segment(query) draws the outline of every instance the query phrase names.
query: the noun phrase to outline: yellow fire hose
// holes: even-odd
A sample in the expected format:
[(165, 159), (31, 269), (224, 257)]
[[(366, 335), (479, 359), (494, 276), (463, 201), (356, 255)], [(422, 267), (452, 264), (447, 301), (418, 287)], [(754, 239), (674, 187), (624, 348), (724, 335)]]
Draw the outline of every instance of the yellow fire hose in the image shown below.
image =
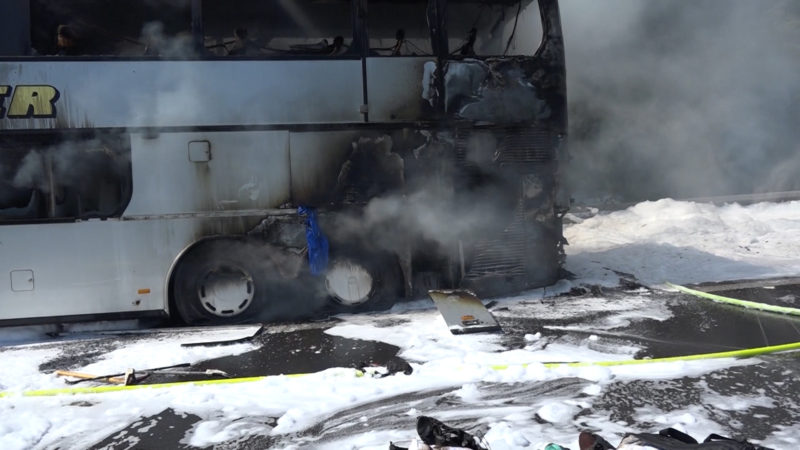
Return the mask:
[[(92, 387), (73, 387), (33, 390), (18, 392), (0, 392), (0, 398), (7, 398), (17, 396), (32, 397), (81, 394), (92, 394), (143, 389), (156, 389), (183, 386), (191, 386), (231, 384), (246, 383), (281, 377), (295, 378), (312, 375), (308, 373), (295, 374), (209, 380), (140, 385), (112, 385)], [(786, 344), (730, 351), (659, 358), (609, 361), (543, 363), (546, 368), (571, 367), (602, 366), (614, 366), (646, 364), (726, 358), (741, 358), (796, 350), (800, 350), (800, 342)], [(492, 370), (504, 370), (514, 367), (526, 367), (531, 364), (521, 365), (491, 365)], [(353, 369), (351, 373), (355, 376), (363, 376), (363, 372)]]
[(731, 298), (697, 290), (667, 282), (667, 285), (682, 292), (699, 297), (722, 303), (729, 304), (746, 308), (777, 313), (800, 316), (800, 308), (795, 308), (768, 304)]
[[(73, 387), (33, 390), (18, 392), (0, 392), (0, 398), (8, 398), (16, 396), (31, 397), (84, 394), (93, 394), (141, 389), (156, 389), (183, 386), (193, 386), (231, 384), (254, 382), (279, 377), (297, 378), (312, 374), (306, 373), (297, 374), (234, 378), (141, 385), (111, 385), (91, 387)], [(606, 361), (542, 363), (545, 368), (603, 366), (604, 367), (704, 360), (726, 358), (742, 358), (791, 351), (800, 350), (800, 342), (721, 352), (688, 355), (648, 359), (641, 359)], [(783, 307), (729, 298), (695, 290), (670, 283), (666, 283), (671, 287), (692, 295), (748, 308), (794, 315), (800, 315), (800, 309), (787, 307)], [(514, 367), (526, 367), (531, 364), (520, 365), (493, 365), (489, 367), (494, 370), (504, 370)], [(363, 376), (363, 372), (353, 368), (351, 372), (355, 376)]]

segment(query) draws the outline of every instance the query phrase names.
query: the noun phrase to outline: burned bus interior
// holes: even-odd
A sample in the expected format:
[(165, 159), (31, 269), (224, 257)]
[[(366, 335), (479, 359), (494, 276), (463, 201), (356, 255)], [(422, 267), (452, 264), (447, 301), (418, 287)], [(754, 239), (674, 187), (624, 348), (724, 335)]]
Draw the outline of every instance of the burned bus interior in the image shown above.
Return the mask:
[(433, 33), (441, 33), (439, 51), (448, 51), (449, 57), (531, 55), (539, 45), (542, 30), (531, 17), (522, 17), (526, 26), (517, 26), (521, 15), (526, 15), (529, 1), (503, 1), (461, 0), (440, 1), (306, 0), (242, 0), (235, 3), (219, 0), (65, 0), (8, 0), (0, 9), (4, 13), (0, 22), (10, 32), (7, 41), (0, 45), (0, 52), (5, 56), (44, 56), (201, 58), (232, 57), (281, 58), (335, 56), (412, 56), (435, 55), (429, 17), (433, 5), (446, 11), (446, 26)]

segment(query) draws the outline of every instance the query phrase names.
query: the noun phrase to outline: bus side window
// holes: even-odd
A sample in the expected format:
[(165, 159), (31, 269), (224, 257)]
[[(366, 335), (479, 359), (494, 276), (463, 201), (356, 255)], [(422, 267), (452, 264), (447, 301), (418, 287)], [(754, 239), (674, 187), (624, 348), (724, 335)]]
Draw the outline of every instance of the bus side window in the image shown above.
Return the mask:
[(0, 2), (0, 29), (3, 30), (3, 38), (0, 42), (0, 56), (27, 56), (32, 54), (30, 38), (31, 34), (28, 0), (4, 0)]
[(191, 33), (191, 15), (190, 2), (166, 0), (116, 0), (112, 1), (96, 0), (30, 0), (30, 34), (31, 44), (38, 54), (54, 56), (96, 56), (127, 57), (144, 55), (149, 45), (153, 30), (157, 28), (161, 39), (160, 45), (170, 57), (185, 57), (194, 56), (192, 45), (181, 45)]
[(119, 215), (126, 204), (131, 176), (129, 151), (118, 136), (103, 136), (90, 139), (63, 142), (55, 150), (59, 156), (55, 161), (53, 170), (56, 183), (62, 194), (55, 199), (60, 210), (56, 214), (61, 217), (94, 218), (104, 218)]
[(293, 57), (307, 57), (311, 58), (345, 56), (351, 53), (353, 27), (351, 23), (351, 2), (342, 0), (321, 2), (307, 1), (266, 2), (259, 0), (239, 0), (233, 8), (228, 0), (202, 0), (202, 10), (205, 47), (209, 55), (220, 57), (262, 56), (270, 58)]
[(449, 2), (447, 9), (447, 27), (450, 55), (458, 57), (517, 55), (533, 55), (541, 44), (542, 32), (538, 3), (534, 0), (526, 0), (510, 3), (492, 3), (475, 0), (460, 2)]
[(430, 31), (427, 25), (427, 2), (395, 2), (382, 0), (380, 1), (370, 1), (368, 7), (368, 31), (370, 54), (380, 56), (428, 56), (433, 54), (430, 42)]
[(41, 191), (25, 187), (18, 187), (11, 180), (4, 179), (0, 181), (0, 222), (4, 219), (33, 219), (43, 216), (43, 204)]
[(46, 184), (44, 180), (44, 162), (40, 152), (28, 149), (26, 145), (10, 145), (6, 142), (2, 142), (3, 151), (0, 155), (0, 221), (8, 220), (35, 219), (46, 217), (46, 213), (43, 195)]
[(130, 198), (131, 186), (130, 150), (124, 135), (111, 135), (71, 140), (62, 140), (56, 135), (4, 136), (0, 144), (4, 150), (0, 159), (2, 180), (0, 184), (0, 222), (36, 221), (119, 217)]

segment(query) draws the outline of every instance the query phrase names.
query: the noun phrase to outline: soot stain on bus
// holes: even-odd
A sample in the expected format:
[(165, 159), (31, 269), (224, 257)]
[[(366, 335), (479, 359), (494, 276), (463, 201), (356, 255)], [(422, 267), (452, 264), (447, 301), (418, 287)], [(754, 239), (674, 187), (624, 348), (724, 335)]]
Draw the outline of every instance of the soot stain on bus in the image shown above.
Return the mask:
[[(65, 89), (54, 72), (42, 75), (62, 92), (55, 119), (0, 122), (0, 171), (5, 181), (0, 196), (0, 219), (9, 231), (37, 225), (51, 228), (55, 240), (63, 240), (100, 219), (118, 241), (101, 244), (115, 247), (110, 272), (129, 286), (147, 286), (136, 295), (116, 286), (105, 293), (120, 298), (113, 307), (88, 308), (95, 313), (136, 313), (168, 310), (190, 324), (295, 319), (319, 313), (383, 310), (402, 298), (420, 298), (433, 288), (468, 288), (488, 297), (551, 284), (561, 276), (564, 241), (561, 220), (570, 203), (560, 179), (566, 160), (566, 81), (557, 1), (499, 2), (494, 7), (457, 1), (450, 6), (481, 15), (492, 10), (495, 34), (478, 32), (478, 43), (464, 44), (459, 52), (448, 50), (446, 22), (463, 29), (464, 17), (436, 15), (447, 1), (417, 2), (427, 17), (430, 48), (396, 59), (381, 57), (356, 20), (347, 58), (328, 62), (315, 55), (281, 54), (278, 58), (233, 60), (198, 54), (194, 45), (184, 53), (109, 63), (93, 56), (61, 61), (46, 59), (0, 64), (16, 80), (46, 63), (83, 73), (90, 64), (99, 75), (129, 77), (117, 69), (129, 63), (137, 81), (159, 87), (156, 91), (138, 90), (136, 98), (118, 94), (109, 109), (98, 109), (104, 102), (84, 99), (86, 86), (73, 80)], [(293, 67), (274, 88), (289, 92), (292, 77), (322, 81), (316, 74), (330, 62), (360, 75), (383, 74), (363, 81), (364, 99), (358, 114), (334, 101), (344, 94), (314, 99), (331, 123), (298, 122), (298, 105), (309, 112), (308, 98), (290, 94), (286, 103), (254, 102), (252, 97), (278, 93), (244, 85), (236, 90), (214, 78), (237, 67), (276, 75), (275, 68)], [(515, 17), (541, 17), (541, 42), (518, 54), (506, 55), (515, 32), (506, 21)], [(32, 278), (47, 285), (47, 267), (30, 257), (4, 265), (13, 273), (31, 265)], [(242, 102), (238, 109), (208, 108), (202, 94)], [(11, 286), (11, 296), (42, 296), (32, 285)], [(309, 237), (310, 228), (321, 230), (325, 245)], [(423, 39), (409, 30), (409, 41), (422, 45)], [(503, 56), (478, 56), (474, 50), (486, 50)], [(73, 315), (64, 307), (57, 315), (61, 320)], [(354, 0), (354, 8), (365, 7), (365, 2)], [(318, 93), (338, 90), (336, 84)], [(312, 215), (298, 215), (301, 206)], [(63, 247), (80, 248), (77, 241)]]

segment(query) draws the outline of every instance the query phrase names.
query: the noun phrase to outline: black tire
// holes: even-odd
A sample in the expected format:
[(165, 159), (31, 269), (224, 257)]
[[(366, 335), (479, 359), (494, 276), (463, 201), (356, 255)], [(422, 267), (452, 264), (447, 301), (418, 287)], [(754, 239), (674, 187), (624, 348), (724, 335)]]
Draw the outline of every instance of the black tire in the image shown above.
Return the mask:
[(174, 272), (172, 287), (174, 305), (181, 319), (188, 324), (196, 325), (207, 324), (230, 324), (254, 321), (271, 321), (271, 299), (274, 295), (274, 287), (270, 281), (269, 267), (264, 261), (257, 258), (256, 252), (242, 241), (227, 239), (219, 239), (204, 242), (189, 250), (180, 260)]
[[(402, 274), (395, 256), (383, 254), (379, 255), (353, 251), (342, 251), (331, 255), (328, 271), (325, 282), (329, 300), (335, 312), (352, 313), (386, 310), (392, 307), (402, 294)], [(339, 261), (351, 262), (365, 269), (372, 279), (372, 285), (364, 301), (354, 304), (347, 304), (332, 293), (329, 284), (328, 275)]]

